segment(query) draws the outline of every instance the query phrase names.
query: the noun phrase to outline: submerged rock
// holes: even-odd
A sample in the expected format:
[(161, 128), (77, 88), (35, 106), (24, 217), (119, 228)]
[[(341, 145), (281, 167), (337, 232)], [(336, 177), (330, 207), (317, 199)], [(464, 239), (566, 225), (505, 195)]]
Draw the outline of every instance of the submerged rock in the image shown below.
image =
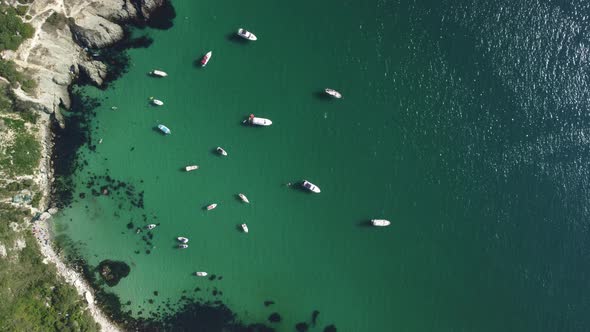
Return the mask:
[(301, 323), (297, 323), (295, 327), (298, 332), (305, 332), (309, 330), (309, 326), (308, 324), (304, 322), (299, 322)]
[(121, 279), (127, 276), (130, 272), (130, 267), (124, 262), (118, 261), (104, 260), (98, 265), (97, 269), (101, 277), (106, 283), (108, 286), (112, 287), (118, 284)]
[(281, 321), (281, 317), (279, 313), (275, 312), (268, 317), (268, 320), (273, 323), (277, 323)]

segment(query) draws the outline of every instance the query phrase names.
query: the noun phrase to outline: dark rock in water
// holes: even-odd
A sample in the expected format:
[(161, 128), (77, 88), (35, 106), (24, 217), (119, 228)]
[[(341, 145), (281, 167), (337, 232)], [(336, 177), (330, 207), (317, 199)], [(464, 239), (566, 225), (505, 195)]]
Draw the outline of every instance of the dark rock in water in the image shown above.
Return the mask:
[[(275, 332), (275, 329), (273, 328), (268, 327), (262, 324), (251, 324), (247, 326), (244, 331), (263, 332)], [(239, 329), (239, 331), (242, 331), (242, 329)]]
[(156, 297), (157, 295), (158, 297), (159, 293), (158, 291), (154, 291), (153, 293)]
[(154, 300), (152, 299), (148, 299), (148, 303), (153, 304), (154, 302)]
[(216, 275), (214, 274), (212, 274), (209, 278), (209, 280), (213, 281), (214, 280), (216, 279)]
[(125, 262), (117, 261), (105, 260), (100, 262), (97, 269), (101, 277), (106, 283), (110, 287), (117, 285), (121, 279), (127, 276), (130, 272), (130, 267)]
[(218, 292), (215, 288), (212, 292), (213, 297), (214, 296), (217, 296)]
[(335, 326), (335, 325), (332, 324), (330, 325), (326, 327), (325, 327), (323, 331), (326, 332), (336, 332), (337, 330)]
[(132, 302), (131, 301), (127, 301), (126, 304), (127, 305), (131, 305)]
[(314, 310), (312, 313), (312, 320), (311, 325), (314, 326), (316, 325), (317, 318), (319, 314), (319, 311), (318, 310)]
[(82, 192), (79, 194), (79, 198), (84, 199), (86, 196), (86, 194)]
[(128, 229), (133, 229), (134, 227), (134, 226), (133, 222), (130, 222), (126, 225)]
[(268, 320), (273, 323), (277, 323), (281, 321), (281, 317), (279, 313), (275, 312), (268, 317)]
[(145, 254), (149, 254), (147, 255), (151, 254), (151, 250), (147, 249), (145, 252), (147, 253)]
[(304, 322), (299, 322), (301, 323), (297, 323), (295, 327), (298, 332), (305, 332), (309, 330), (309, 326), (308, 324)]
[(223, 276), (218, 276), (217, 278), (218, 280), (222, 280), (223, 278)]
[(270, 300), (266, 300), (264, 303), (264, 305), (268, 307), (269, 306), (275, 304), (275, 302)]

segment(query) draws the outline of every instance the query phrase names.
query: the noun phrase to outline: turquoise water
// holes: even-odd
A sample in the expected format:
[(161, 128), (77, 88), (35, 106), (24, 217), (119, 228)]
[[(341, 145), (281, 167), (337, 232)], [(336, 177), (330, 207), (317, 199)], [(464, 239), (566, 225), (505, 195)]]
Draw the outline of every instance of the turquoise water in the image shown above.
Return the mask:
[[(284, 320), (274, 326), (281, 331), (292, 331), (296, 322), (309, 321), (313, 310), (320, 311), (315, 332), (332, 323), (341, 331), (525, 331), (588, 330), (588, 263), (586, 210), (587, 182), (587, 100), (585, 54), (587, 8), (536, 1), (487, 3), (472, 1), (447, 3), (316, 1), (284, 3), (219, 1), (212, 3), (174, 1), (177, 16), (171, 30), (140, 30), (155, 40), (149, 48), (129, 50), (131, 69), (104, 92), (88, 86), (82, 92), (103, 101), (91, 121), (93, 152), (86, 145), (79, 150), (80, 159), (89, 163), (73, 175), (77, 200), (60, 214), (55, 230), (77, 242), (82, 255), (93, 267), (106, 258), (126, 261), (132, 272), (112, 289), (135, 317), (146, 317), (161, 304), (191, 293), (205, 300), (221, 300), (245, 323), (264, 322), (271, 312), (279, 312)], [(124, 194), (92, 196), (86, 184), (95, 175), (108, 176), (134, 186), (132, 197), (143, 191), (143, 208), (134, 207)], [(250, 113), (273, 120), (273, 125), (264, 129), (240, 124)], [(231, 37), (239, 26), (257, 33), (259, 41), (245, 44)], [(151, 222), (159, 224), (149, 245), (134, 230)], [(317, 196), (287, 184), (307, 179), (323, 189)], [(325, 99), (318, 93), (327, 86), (343, 93), (343, 100)], [(372, 217), (392, 220), (388, 229), (363, 226)], [(205, 68), (196, 67), (194, 61), (211, 49), (214, 57)], [(190, 237), (188, 250), (174, 248), (176, 236)], [(197, 270), (224, 277), (213, 282), (193, 276)], [(153, 129), (160, 122), (171, 128), (173, 135), (163, 136)], [(160, 80), (145, 74), (156, 67), (170, 75)], [(161, 108), (148, 105), (150, 95), (166, 102)], [(225, 159), (212, 152), (219, 145), (230, 154)], [(197, 163), (199, 170), (186, 174), (181, 167)], [(252, 204), (242, 204), (235, 196), (246, 193)], [(202, 209), (213, 201), (220, 205), (213, 212)], [(250, 234), (244, 234), (236, 227), (246, 221)], [(265, 308), (265, 300), (276, 302)]]

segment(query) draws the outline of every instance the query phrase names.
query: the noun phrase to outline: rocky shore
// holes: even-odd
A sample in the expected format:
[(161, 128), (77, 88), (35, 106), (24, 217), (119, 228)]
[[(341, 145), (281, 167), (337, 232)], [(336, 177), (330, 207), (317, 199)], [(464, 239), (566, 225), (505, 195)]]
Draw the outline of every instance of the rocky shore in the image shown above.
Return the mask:
[(51, 216), (57, 209), (49, 209), (49, 197), (53, 178), (51, 160), (53, 148), (53, 139), (51, 131), (52, 115), (63, 125), (59, 107), (69, 108), (71, 104), (68, 87), (82, 76), (100, 87), (107, 76), (107, 65), (93, 58), (92, 54), (96, 49), (109, 46), (124, 38), (123, 24), (145, 22), (154, 10), (163, 5), (166, 0), (34, 0), (30, 6), (25, 20), (35, 27), (34, 37), (26, 40), (16, 51), (4, 51), (1, 55), (3, 59), (14, 61), (19, 69), (29, 74), (37, 83), (37, 87), (33, 93), (28, 94), (19, 87), (13, 90), (18, 108), (40, 112), (41, 116), (37, 124), (37, 138), (41, 144), (41, 160), (38, 168), (33, 177), (42, 194), (38, 210), (32, 212), (42, 213), (40, 219), (32, 225), (32, 230), (39, 244), (45, 263), (55, 264), (58, 272), (88, 302), (88, 309), (103, 331), (121, 331), (99, 309), (94, 298), (92, 288), (86, 283), (81, 274), (68, 267), (54, 249), (50, 229)]

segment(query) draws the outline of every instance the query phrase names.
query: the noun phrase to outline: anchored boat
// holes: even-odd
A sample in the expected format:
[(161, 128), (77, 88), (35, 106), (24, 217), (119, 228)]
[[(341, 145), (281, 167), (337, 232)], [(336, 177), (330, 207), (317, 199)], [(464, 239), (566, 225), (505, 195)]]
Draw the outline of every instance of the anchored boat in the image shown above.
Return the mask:
[(191, 166), (186, 166), (185, 169), (187, 172), (195, 170), (199, 168), (199, 166), (195, 165), (189, 165)]
[(246, 121), (250, 124), (252, 125), (263, 126), (268, 126), (272, 125), (272, 121), (268, 119), (264, 118), (256, 117), (252, 113)]
[(195, 275), (200, 277), (204, 277), (207, 276), (207, 272), (196, 272)]
[(302, 184), (303, 188), (304, 188), (314, 193), (320, 193), (320, 188), (310, 182), (306, 180), (304, 180)]
[(154, 229), (157, 225), (155, 224), (150, 224), (145, 227), (149, 230), (150, 230)]
[(228, 154), (223, 148), (219, 147), (218, 148), (217, 146), (216, 151), (223, 156), (227, 156)]
[(162, 124), (160, 124), (157, 126), (160, 131), (161, 131), (166, 135), (167, 135), (171, 134), (171, 130), (169, 128)]
[(154, 70), (150, 72), (150, 75), (160, 77), (166, 77), (169, 75), (165, 72), (160, 70)]
[(248, 227), (244, 222), (242, 225), (241, 223), (242, 230), (246, 233), (248, 233), (249, 232)]
[(240, 193), (238, 195), (241, 200), (246, 203), (249, 203), (249, 200), (248, 199), (244, 194)]
[(238, 35), (239, 36), (247, 40), (254, 41), (258, 40), (257, 39), (257, 37), (252, 33), (242, 28), (240, 28), (237, 33)]
[(201, 66), (204, 67), (205, 67), (210, 60), (212, 55), (212, 51), (210, 51), (206, 53), (201, 60)]
[(208, 211), (216, 208), (218, 206), (216, 205), (218, 204), (214, 203), (209, 205), (206, 207), (206, 211), (207, 209)]
[(165, 104), (160, 100), (156, 99), (155, 99), (152, 97), (150, 98), (152, 103), (153, 104), (157, 106), (161, 106)]
[(343, 98), (342, 97), (342, 96), (338, 91), (328, 88), (324, 89), (325, 93), (337, 99)]
[(185, 244), (189, 242), (189, 239), (185, 237), (177, 237), (177, 240), (182, 243)]
[(183, 249), (189, 248), (188, 247), (188, 245), (186, 244), (180, 244), (179, 243), (178, 248)]
[(391, 222), (387, 220), (383, 219), (372, 219), (371, 222), (372, 225), (375, 226), (381, 227), (388, 226), (392, 223)]

